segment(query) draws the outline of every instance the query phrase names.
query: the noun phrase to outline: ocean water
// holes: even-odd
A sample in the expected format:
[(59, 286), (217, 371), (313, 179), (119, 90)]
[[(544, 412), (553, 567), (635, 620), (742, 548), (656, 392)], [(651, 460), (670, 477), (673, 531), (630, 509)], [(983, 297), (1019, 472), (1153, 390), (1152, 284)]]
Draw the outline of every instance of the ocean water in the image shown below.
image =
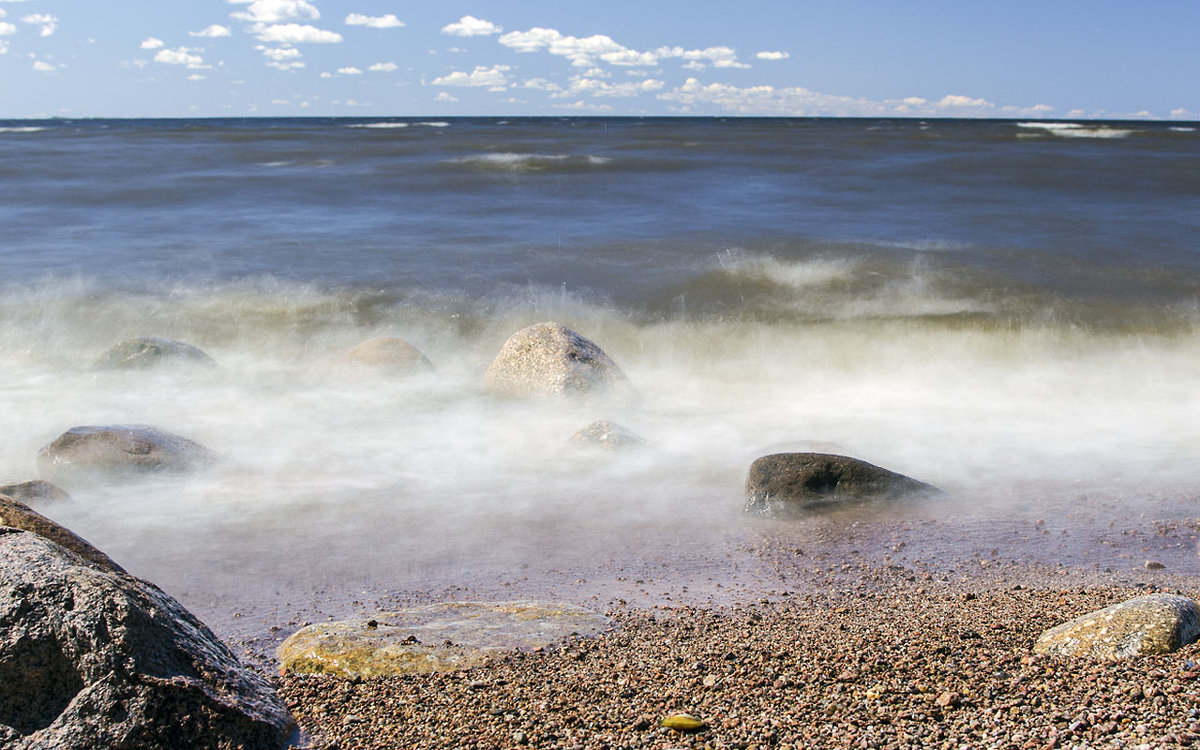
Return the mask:
[[(35, 478), (37, 450), (75, 424), (147, 423), (189, 437), (230, 458), (225, 469), (201, 476), (65, 486), (74, 500), (37, 507), (227, 630), (235, 612), (307, 605), (335, 613), (364, 596), (462, 587), (569, 590), (581, 573), (606, 563), (675, 571), (758, 533), (763, 522), (741, 516), (743, 478), (753, 458), (776, 450), (815, 449), (850, 454), (943, 487), (959, 508), (1037, 514), (1087, 495), (1125, 504), (1196, 495), (1200, 471), (1200, 126), (1189, 123), (750, 119), (492, 119), (0, 120), (0, 429), (0, 483)], [(637, 406), (500, 402), (483, 392), (482, 373), (511, 332), (546, 319), (564, 323), (605, 348), (643, 395)], [(218, 369), (107, 373), (92, 366), (107, 346), (143, 334), (178, 339), (205, 349)], [(330, 367), (328, 355), (378, 335), (399, 336), (423, 350), (437, 370), (411, 377)], [(595, 419), (614, 420), (648, 440), (645, 451), (596, 455), (570, 450), (566, 438)]]

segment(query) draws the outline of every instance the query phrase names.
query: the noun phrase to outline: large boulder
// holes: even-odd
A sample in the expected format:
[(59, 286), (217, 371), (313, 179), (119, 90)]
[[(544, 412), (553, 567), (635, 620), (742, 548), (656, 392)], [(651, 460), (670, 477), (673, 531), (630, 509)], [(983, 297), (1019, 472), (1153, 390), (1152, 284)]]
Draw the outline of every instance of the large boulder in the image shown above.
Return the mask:
[(31, 532), (39, 535), (62, 546), (105, 570), (123, 572), (122, 568), (101, 551), (69, 530), (31, 509), (26, 505), (13, 497), (0, 495), (0, 527), (8, 527)]
[(195, 617), (155, 586), (125, 574), (105, 569), (36, 534), (0, 526), (0, 746), (17, 749), (168, 748), (222, 749), (284, 747), (295, 725), (267, 678), (239, 664), (233, 654)]
[(217, 463), (218, 455), (192, 440), (146, 425), (74, 426), (40, 450), (38, 456), (38, 472), (43, 478), (56, 482), (94, 475), (134, 475), (159, 472), (196, 472)]
[(143, 369), (168, 364), (198, 365), (211, 366), (216, 364), (212, 358), (200, 349), (192, 345), (170, 339), (155, 337), (138, 337), (121, 342), (108, 349), (97, 359), (95, 366), (100, 369)]
[(1080, 656), (1108, 660), (1137, 656), (1169, 653), (1200, 639), (1200, 605), (1194, 600), (1184, 596), (1159, 593), (1134, 598), (1085, 615), (1047, 630), (1039, 637), (1034, 646), (1035, 653), (1065, 656)]
[(338, 365), (361, 366), (399, 374), (407, 374), (434, 370), (433, 365), (423, 352), (408, 342), (400, 338), (387, 336), (381, 336), (369, 339), (353, 347), (341, 351), (330, 358), (331, 363)]
[(34, 503), (50, 501), (61, 501), (71, 499), (68, 493), (52, 483), (41, 480), (32, 480), (23, 482), (0, 485), (0, 494), (19, 500), (25, 503)]
[(284, 641), (277, 653), (283, 672), (353, 676), (370, 676), (457, 670), (483, 665), (507, 651), (545, 647), (573, 635), (595, 635), (610, 624), (606, 618), (571, 604), (512, 601), (504, 602), (450, 602), (378, 614), (369, 620), (354, 620), (308, 625)]
[(751, 463), (746, 482), (746, 512), (767, 515), (784, 515), (821, 510), (840, 505), (894, 499), (938, 492), (930, 485), (852, 457), (819, 453), (780, 453), (762, 457)]
[(633, 389), (623, 372), (598, 345), (563, 325), (555, 322), (544, 322), (530, 326), (515, 333), (506, 341), (485, 373), (485, 386), (495, 394), (508, 397), (553, 396), (605, 396), (628, 397), (633, 395)]

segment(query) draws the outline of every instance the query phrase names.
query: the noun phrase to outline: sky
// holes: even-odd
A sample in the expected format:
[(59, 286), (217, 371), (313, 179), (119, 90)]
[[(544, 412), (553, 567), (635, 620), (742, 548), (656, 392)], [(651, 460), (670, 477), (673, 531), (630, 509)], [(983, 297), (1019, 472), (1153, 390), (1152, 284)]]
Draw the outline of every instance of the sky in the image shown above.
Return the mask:
[(1200, 120), (1200, 0), (1006, 0), (730, 0), (474, 1), (323, 0), (0, 0), (0, 118), (76, 117), (665, 115), (978, 117)]

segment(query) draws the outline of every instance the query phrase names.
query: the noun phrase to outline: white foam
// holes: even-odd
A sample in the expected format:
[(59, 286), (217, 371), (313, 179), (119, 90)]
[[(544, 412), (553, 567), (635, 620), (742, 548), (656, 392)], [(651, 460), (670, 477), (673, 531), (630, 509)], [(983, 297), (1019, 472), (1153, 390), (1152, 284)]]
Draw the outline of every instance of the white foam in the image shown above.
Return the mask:
[(28, 133), (39, 132), (47, 130), (47, 127), (31, 126), (17, 126), (13, 127), (0, 127), (0, 133)]
[(1197, 129), (1194, 127), (1174, 126), (1167, 129), (1172, 132), (1191, 133), (1196, 132)]
[(521, 171), (542, 169), (558, 164), (582, 164), (590, 166), (602, 166), (611, 162), (611, 158), (593, 155), (578, 156), (566, 154), (535, 154), (503, 152), (473, 155), (454, 160), (455, 163), (479, 165), (494, 169)]
[(415, 125), (429, 127), (440, 128), (449, 127), (451, 123), (443, 121), (427, 121), (425, 122), (420, 122), (414, 123)]
[(410, 127), (408, 122), (379, 122), (377, 123), (368, 123), (352, 124), (347, 127), (353, 128), (368, 129), (397, 129)]
[(1018, 127), (1029, 129), (1039, 129), (1060, 137), (1085, 138), (1121, 138), (1129, 136), (1135, 131), (1130, 129), (1088, 125), (1070, 122), (1040, 122), (1032, 121), (1016, 123)]

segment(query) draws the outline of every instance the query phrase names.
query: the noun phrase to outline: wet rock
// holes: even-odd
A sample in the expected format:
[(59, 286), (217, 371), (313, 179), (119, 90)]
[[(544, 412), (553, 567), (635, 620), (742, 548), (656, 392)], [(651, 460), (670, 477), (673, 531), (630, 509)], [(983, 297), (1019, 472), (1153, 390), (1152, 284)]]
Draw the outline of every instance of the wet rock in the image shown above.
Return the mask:
[(4, 495), (26, 503), (34, 503), (50, 501), (58, 501), (71, 500), (70, 495), (57, 486), (49, 482), (41, 480), (33, 480), (24, 482), (5, 485), (0, 485), (0, 495)]
[(6, 748), (71, 750), (87, 748), (283, 748), (294, 724), (268, 680), (243, 666), (211, 632), (177, 602), (152, 585), (128, 575), (103, 569), (35, 533), (0, 527), (0, 701), (0, 734)]
[(935, 487), (855, 458), (831, 454), (813, 453), (780, 453), (761, 457), (752, 463), (746, 481), (746, 512), (771, 515), (820, 510), (845, 504), (896, 499), (939, 492)]
[(601, 420), (595, 422), (580, 430), (569, 438), (569, 442), (576, 445), (612, 449), (621, 449), (632, 448), (644, 445), (645, 440), (631, 431), (621, 426), (611, 422)]
[(102, 552), (86, 541), (69, 530), (31, 509), (23, 503), (9, 496), (0, 495), (0, 526), (13, 528), (37, 534), (62, 546), (105, 570), (123, 572), (123, 569)]
[(559, 396), (599, 396), (631, 397), (634, 392), (624, 373), (598, 345), (559, 323), (545, 322), (530, 326), (515, 333), (507, 340), (485, 373), (485, 386), (495, 394), (508, 397)]
[(172, 364), (215, 366), (215, 362), (210, 356), (195, 346), (170, 339), (155, 337), (140, 337), (127, 340), (115, 345), (103, 353), (94, 364), (98, 369), (142, 369)]
[(159, 472), (188, 472), (201, 470), (217, 463), (219, 456), (200, 444), (157, 428), (145, 425), (109, 425), (105, 426), (79, 426), (71, 428), (39, 451), (38, 458), (39, 473), (43, 478), (58, 482), (95, 475), (132, 475)]
[(331, 363), (339, 365), (363, 366), (402, 374), (406, 374), (434, 370), (433, 365), (423, 352), (405, 340), (395, 337), (382, 336), (373, 338), (333, 355)]
[(532, 650), (548, 646), (573, 634), (588, 635), (597, 633), (609, 625), (606, 618), (570, 604), (513, 601), (509, 602), (461, 602), (437, 604), (375, 615), (369, 620), (352, 620), (306, 626), (283, 642), (277, 653), (283, 672), (369, 676), (456, 670), (483, 665), (497, 656), (515, 649)]
[(1118, 659), (1136, 656), (1169, 653), (1200, 639), (1200, 606), (1191, 598), (1169, 594), (1150, 594), (1101, 609), (1045, 631), (1037, 640), (1033, 648), (1036, 653), (1066, 656), (1084, 656), (1101, 659)]

